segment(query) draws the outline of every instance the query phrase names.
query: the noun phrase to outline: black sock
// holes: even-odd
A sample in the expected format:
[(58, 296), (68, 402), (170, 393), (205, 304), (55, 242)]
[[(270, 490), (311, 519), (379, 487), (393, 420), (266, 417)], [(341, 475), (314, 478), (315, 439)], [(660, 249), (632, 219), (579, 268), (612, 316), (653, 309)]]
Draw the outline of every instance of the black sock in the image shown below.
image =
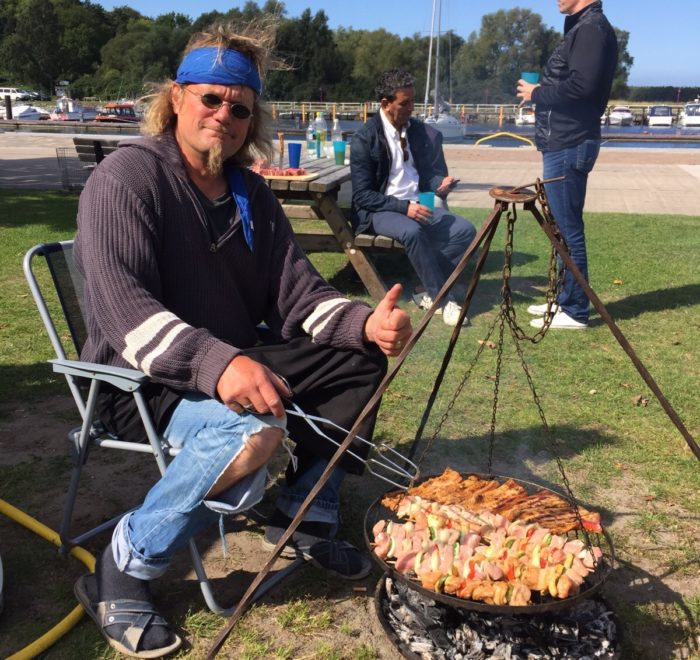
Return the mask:
[[(97, 580), (98, 596), (98, 602), (120, 600), (121, 599), (152, 602), (148, 581), (132, 577), (120, 571), (114, 561), (111, 543), (97, 560), (95, 572)], [(145, 631), (137, 650), (150, 650), (162, 648), (171, 644), (175, 641), (175, 633), (165, 626), (149, 626)], [(129, 626), (125, 624), (112, 624), (109, 628), (108, 634), (115, 639), (121, 639), (124, 632)]]
[(95, 571), (97, 578), (99, 601), (126, 599), (151, 601), (150, 591), (148, 581), (141, 580), (130, 576), (118, 569), (113, 557), (112, 545), (109, 544), (98, 560)]

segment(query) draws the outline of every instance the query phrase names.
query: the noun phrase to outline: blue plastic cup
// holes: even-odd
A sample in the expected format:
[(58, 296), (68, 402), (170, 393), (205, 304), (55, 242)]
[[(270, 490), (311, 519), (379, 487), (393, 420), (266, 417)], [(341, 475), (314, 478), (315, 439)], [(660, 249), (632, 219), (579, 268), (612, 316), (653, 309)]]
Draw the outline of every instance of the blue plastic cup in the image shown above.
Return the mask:
[(333, 141), (333, 148), (335, 161), (336, 165), (344, 165), (345, 161), (345, 157), (347, 142), (341, 140)]
[(300, 142), (289, 142), (287, 146), (288, 152), (289, 164), (290, 168), (300, 168), (301, 148), (302, 146)]
[(527, 71), (523, 71), (520, 75), (522, 80), (528, 83), (533, 84), (538, 84), (540, 76), (538, 72)]
[(435, 192), (420, 192), (418, 201), (422, 205), (434, 210), (435, 200)]

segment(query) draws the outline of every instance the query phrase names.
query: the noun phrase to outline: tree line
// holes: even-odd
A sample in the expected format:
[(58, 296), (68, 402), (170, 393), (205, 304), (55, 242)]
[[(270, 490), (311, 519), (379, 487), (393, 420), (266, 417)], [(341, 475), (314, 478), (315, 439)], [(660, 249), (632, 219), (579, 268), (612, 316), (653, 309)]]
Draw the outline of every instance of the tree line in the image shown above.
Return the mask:
[[(268, 0), (261, 6), (250, 0), (242, 8), (204, 13), (194, 20), (180, 13), (167, 13), (151, 19), (124, 5), (109, 11), (87, 0), (2, 0), (0, 7), (0, 81), (51, 93), (58, 81), (68, 80), (76, 97), (137, 98), (144, 92), (144, 84), (173, 77), (190, 35), (217, 21), (245, 23), (274, 15), (278, 24), (277, 54), (289, 67), (268, 73), (265, 96), (274, 101), (357, 101), (374, 99), (373, 87), (378, 73), (389, 68), (402, 67), (415, 74), (417, 91), (425, 89), (430, 36), (417, 34), (403, 38), (384, 29), (358, 30), (347, 28), (330, 29), (326, 12), (307, 9), (297, 17), (289, 17), (282, 2)], [(561, 35), (559, 30), (545, 26), (540, 15), (527, 9), (516, 8), (483, 15), (480, 30), (464, 39), (451, 30), (440, 35), (441, 94), (455, 103), (515, 103), (514, 89), (521, 70), (541, 70)], [(620, 59), (612, 96), (618, 100), (629, 97), (628, 76), (633, 60), (627, 50), (629, 33), (616, 29), (620, 47)]]

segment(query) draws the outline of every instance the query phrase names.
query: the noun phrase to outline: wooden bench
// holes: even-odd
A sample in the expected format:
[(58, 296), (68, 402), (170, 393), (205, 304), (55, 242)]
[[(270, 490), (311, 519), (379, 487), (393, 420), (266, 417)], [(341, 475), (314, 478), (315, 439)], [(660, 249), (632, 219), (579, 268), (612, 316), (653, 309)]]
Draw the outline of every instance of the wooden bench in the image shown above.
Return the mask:
[(116, 150), (121, 139), (101, 139), (86, 137), (73, 137), (73, 143), (80, 161), (94, 167), (99, 163), (107, 156)]

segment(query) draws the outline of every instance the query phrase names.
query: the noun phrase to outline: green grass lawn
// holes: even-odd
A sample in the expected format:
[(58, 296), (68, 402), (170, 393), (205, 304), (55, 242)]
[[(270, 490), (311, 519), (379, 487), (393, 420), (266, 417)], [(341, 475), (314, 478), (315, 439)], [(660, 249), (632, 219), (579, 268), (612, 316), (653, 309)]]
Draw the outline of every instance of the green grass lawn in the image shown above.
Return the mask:
[[(499, 314), (504, 225), (498, 231), (469, 314), (471, 323), (461, 334), (418, 452), (425, 472), (441, 470), (448, 465), (465, 470), (486, 471), (491, 450), (494, 472), (554, 485), (563, 483), (554, 455), (559, 458), (577, 498), (600, 511), (616, 545), (620, 566), (606, 585), (605, 595), (615, 607), (624, 629), (625, 657), (649, 659), (698, 656), (697, 623), (700, 611), (700, 465), (605, 324), (594, 313), (589, 330), (552, 332), (539, 344), (522, 343), (522, 353), (553, 436), (546, 436), (519, 358), (508, 335), (504, 345), (493, 446), (491, 432), (497, 350), (487, 347), (472, 369), (476, 351)], [(700, 435), (698, 405), (700, 326), (700, 217), (629, 215), (605, 213), (586, 216), (591, 285), (696, 440)], [(61, 193), (0, 190), (0, 393), (4, 420), (16, 407), (38, 405), (66, 388), (44, 363), (52, 354), (24, 280), (21, 264), (24, 253), (34, 243), (72, 237), (78, 197)], [(435, 317), (383, 398), (376, 438), (404, 451), (411, 445), (452, 331)], [(526, 306), (541, 299), (546, 286), (548, 242), (531, 215), (518, 211), (511, 283), (517, 318), (529, 330)], [(370, 479), (349, 482), (344, 502), (347, 536), (361, 544), (359, 528), (366, 505), (383, 487)], [(342, 254), (311, 254), (312, 262), (334, 285), (350, 295), (370, 300)], [(19, 484), (45, 475), (48, 468), (29, 461), (0, 468), (0, 478), (21, 508), (27, 496)], [(197, 604), (179, 621), (193, 643), (211, 638), (221, 624)], [(403, 281), (408, 292), (416, 281), (403, 256), (382, 256), (377, 264), (386, 282)], [(374, 657), (364, 646), (336, 656), (322, 633), (324, 640), (305, 645), (305, 657)], [(256, 640), (247, 657), (294, 657), (272, 639)], [(78, 657), (88, 631), (73, 647), (70, 636), (45, 657)], [(297, 579), (290, 598), (288, 617), (294, 617), (310, 586)], [(0, 618), (0, 637), (9, 640), (0, 650), (14, 651), (12, 630), (4, 630)], [(479, 226), (488, 211), (460, 210)], [(246, 618), (246, 631), (253, 629), (265, 610)], [(405, 295), (406, 305), (416, 325), (421, 316)], [(95, 631), (91, 642), (104, 653)], [(0, 497), (8, 497), (6, 488), (0, 487)]]

